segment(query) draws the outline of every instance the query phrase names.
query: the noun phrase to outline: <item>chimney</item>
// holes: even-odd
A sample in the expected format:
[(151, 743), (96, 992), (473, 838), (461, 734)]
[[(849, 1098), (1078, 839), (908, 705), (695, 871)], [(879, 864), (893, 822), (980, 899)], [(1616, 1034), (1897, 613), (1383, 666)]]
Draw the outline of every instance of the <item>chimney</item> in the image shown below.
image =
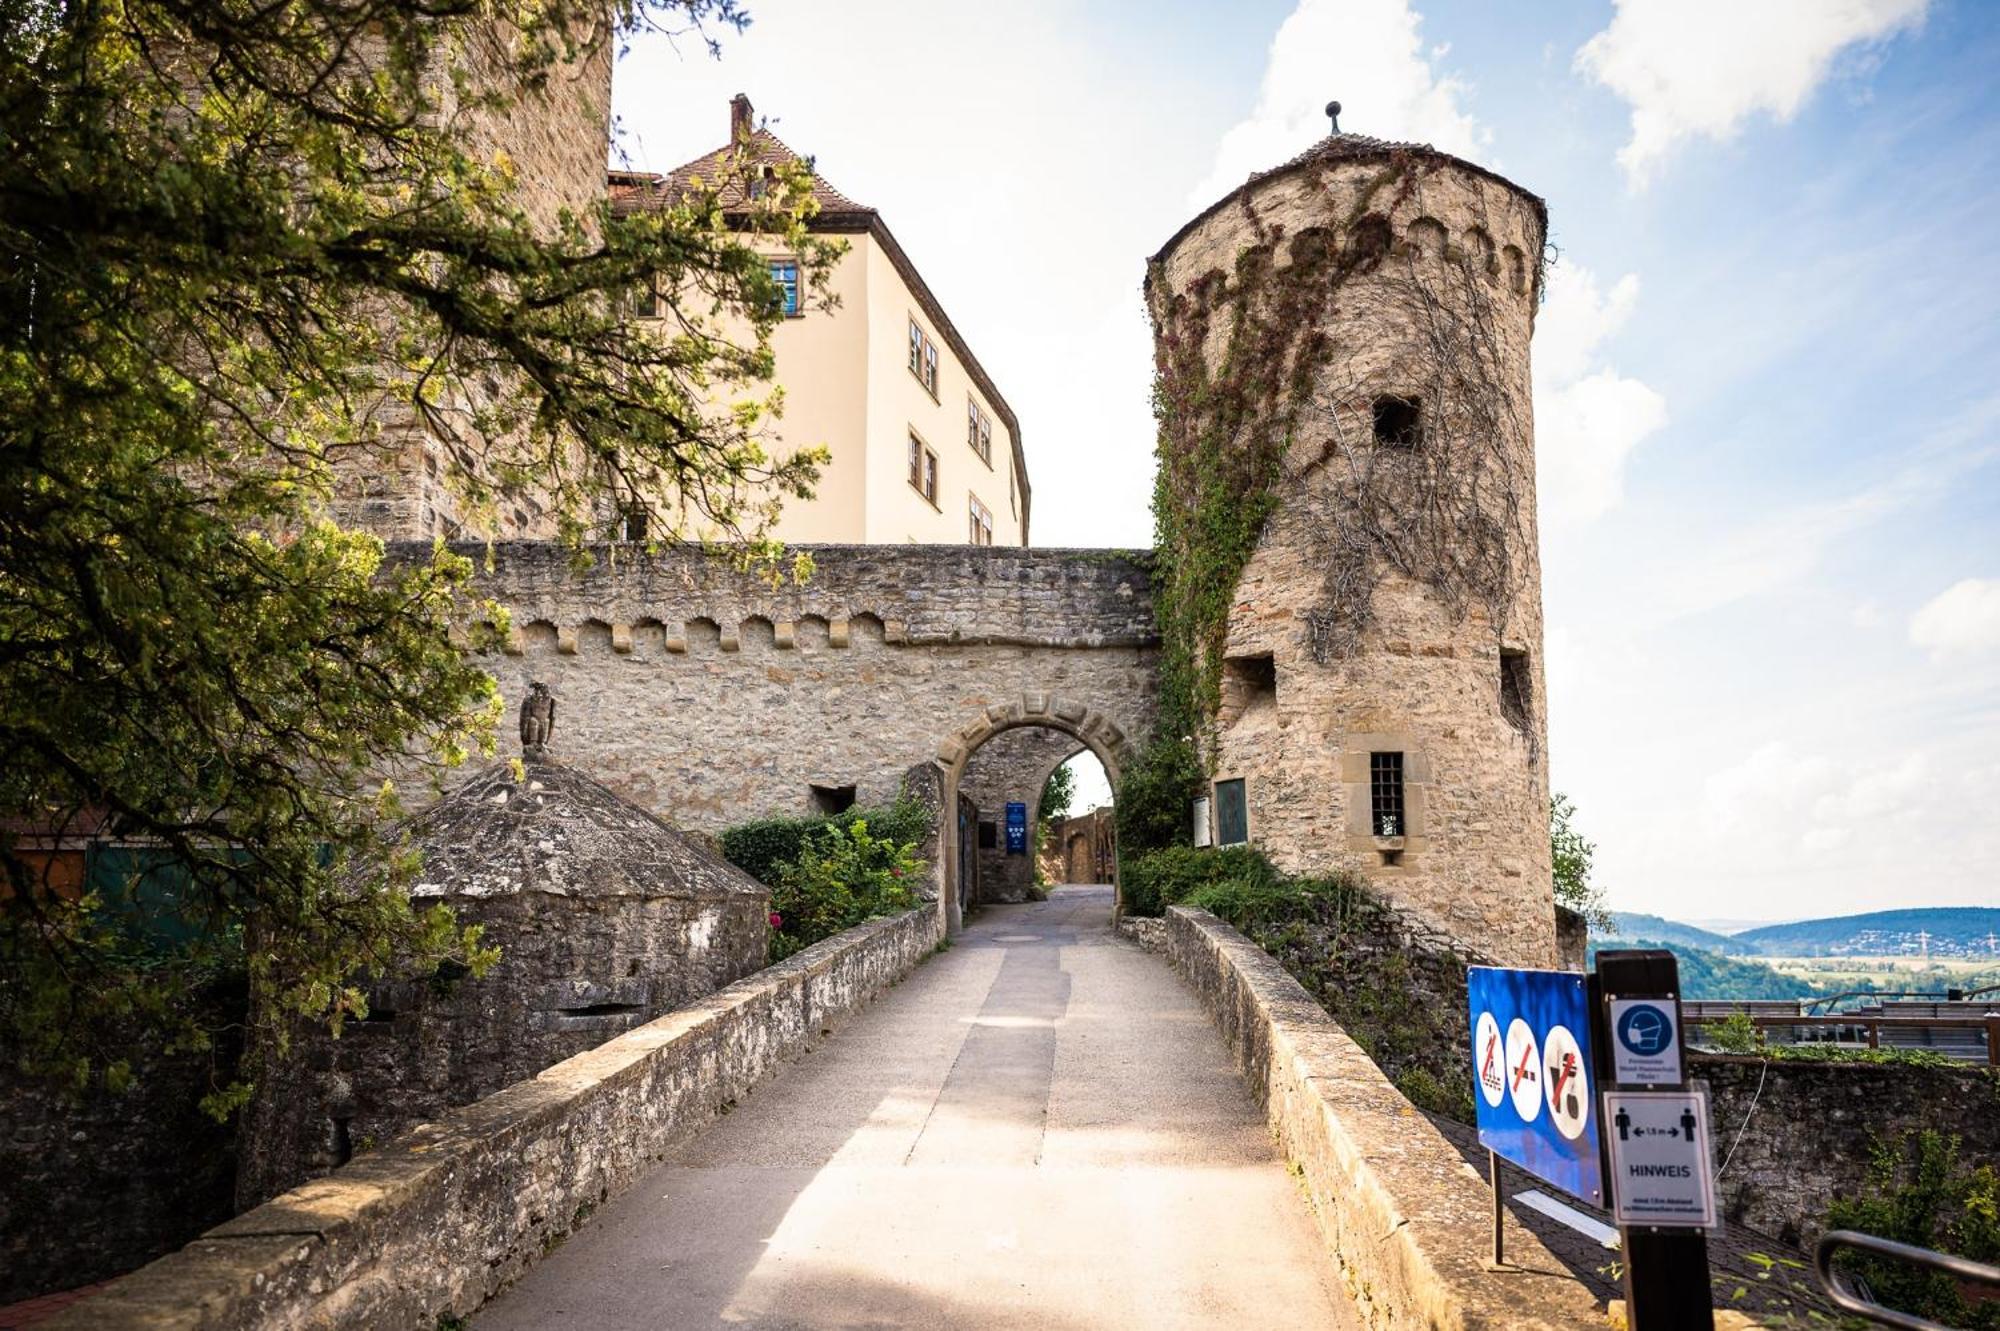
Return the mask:
[(734, 144), (750, 136), (754, 131), (754, 112), (749, 98), (744, 93), (738, 93), (730, 100), (730, 142)]

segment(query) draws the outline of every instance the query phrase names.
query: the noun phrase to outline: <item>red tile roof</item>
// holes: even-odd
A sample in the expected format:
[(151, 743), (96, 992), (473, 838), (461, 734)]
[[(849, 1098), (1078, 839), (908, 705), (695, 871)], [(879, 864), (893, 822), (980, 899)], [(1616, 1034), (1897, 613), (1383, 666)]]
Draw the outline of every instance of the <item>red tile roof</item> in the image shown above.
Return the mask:
[[(702, 187), (713, 189), (720, 185), (719, 200), (726, 212), (740, 210), (747, 201), (744, 186), (746, 166), (804, 164), (810, 169), (812, 164), (766, 128), (747, 135), (740, 143), (721, 147), (666, 174), (614, 171), (609, 174), (613, 204), (623, 212), (667, 205)], [(873, 215), (875, 210), (848, 197), (812, 171), (812, 196), (822, 214)]]

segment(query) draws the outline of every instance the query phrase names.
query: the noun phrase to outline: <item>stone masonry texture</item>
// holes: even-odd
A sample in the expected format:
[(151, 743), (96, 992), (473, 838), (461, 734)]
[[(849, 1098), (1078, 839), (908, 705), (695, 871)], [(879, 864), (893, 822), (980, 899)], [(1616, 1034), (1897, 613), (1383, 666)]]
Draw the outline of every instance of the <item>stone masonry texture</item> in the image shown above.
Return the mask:
[(272, 1060), (244, 1117), (236, 1191), (238, 1206), (250, 1207), (448, 1110), (504, 1088), (754, 972), (766, 963), (768, 890), (708, 849), (569, 768), (531, 760), (517, 779), (507, 763), (494, 765), (403, 825), (425, 866), (412, 892), (420, 906), (442, 901), (501, 954), (484, 976), (392, 973), (370, 986), (367, 1014), (336, 1036), (317, 1023), (296, 1031), (287, 1057)]
[(225, 1048), (217, 1058), (205, 1053), (152, 1054), (134, 1062), (131, 1088), (120, 1093), (96, 1087), (76, 1092), (19, 1070), (17, 1058), (0, 1051), (0, 1270), (0, 1305), (118, 1275), (179, 1245), (233, 1213), (234, 1131), (203, 1113), (197, 1102), (213, 1088), (216, 1069), (229, 1069), (235, 1050)]
[[(1024, 901), (1034, 886), (1033, 836), (1041, 818), (1040, 801), (1043, 786), (1054, 768), (1084, 747), (1077, 739), (1061, 731), (1029, 726), (999, 733), (980, 747), (968, 760), (960, 791), (975, 803), (980, 821), (993, 823), (995, 845), (978, 848), (978, 895), (971, 899), (982, 902)], [(1005, 830), (1006, 804), (1011, 801), (1026, 803), (1030, 839), (1029, 854), (1007, 854)]]
[(785, 1060), (800, 1054), (932, 954), (941, 938), (939, 912), (923, 909), (860, 926), (416, 1130), (210, 1231), (199, 1240), (114, 1283), (45, 1323), (53, 1331), (156, 1331), (167, 1326), (232, 1331), (282, 1327), (311, 1331), (404, 1331), (465, 1317), (566, 1237), (597, 1207), (648, 1172), (672, 1148), (724, 1113)]
[[(959, 776), (979, 746), (1017, 726), (1062, 730), (1113, 757), (1152, 730), (1158, 636), (1153, 622), (1148, 554), (971, 547), (801, 546), (816, 564), (808, 581), (773, 583), (695, 550), (670, 549), (651, 556), (626, 547), (597, 548), (595, 566), (579, 574), (555, 543), (502, 543), (462, 548), (482, 570), (473, 594), (504, 605), (512, 619), (508, 648), (487, 658), (511, 715), (533, 680), (549, 684), (559, 708), (550, 754), (677, 826), (712, 832), (753, 817), (811, 812), (811, 786), (853, 786), (862, 805), (892, 803), (915, 766), (937, 767), (946, 805), (956, 800)], [(426, 558), (427, 546), (396, 546), (397, 558)], [(956, 844), (947, 826), (947, 862)]]
[(1863, 1184), (1877, 1143), (1897, 1143), (1905, 1133), (1929, 1129), (1961, 1137), (1961, 1163), (2000, 1161), (2000, 1076), (1979, 1067), (1939, 1068), (1899, 1064), (1828, 1063), (1695, 1053), (1689, 1075), (1709, 1086), (1718, 1166), (1728, 1159), (1717, 1182), (1725, 1218), (1792, 1244), (1809, 1247), (1823, 1230), (1827, 1208), (1834, 1199), (1854, 1196)]
[[(1288, 872), (1357, 871), (1391, 901), (1513, 964), (1551, 965), (1556, 951), (1550, 866), (1540, 578), (1535, 531), (1528, 349), (1536, 300), (1531, 257), (1542, 253), (1544, 223), (1539, 201), (1483, 171), (1427, 149), (1347, 148), (1336, 138), (1291, 166), (1264, 174), (1186, 228), (1161, 252), (1147, 290), (1161, 347), (1169, 346), (1196, 305), (1221, 308), (1233, 299), (1241, 257), (1266, 246), (1272, 274), (1257, 301), (1285, 288), (1295, 242), (1346, 245), (1361, 226), (1376, 227), (1386, 248), (1380, 263), (1358, 269), (1320, 306), (1320, 330), (1331, 348), (1277, 484), (1278, 505), (1240, 581), (1228, 621), (1226, 659), (1268, 661), (1276, 690), (1225, 696), (1213, 778), (1244, 778), (1250, 840)], [(1410, 314), (1406, 291), (1425, 288), (1490, 333), (1490, 342), (1457, 351), (1488, 358), (1514, 432), (1493, 442), (1512, 473), (1520, 504), (1509, 550), (1516, 590), (1499, 624), (1480, 602), (1449, 608), (1429, 585), (1384, 565), (1372, 599), (1373, 622), (1346, 656), (1316, 659), (1307, 626), (1324, 595), (1327, 486), (1320, 472), (1349, 464), (1327, 454), (1332, 409), (1366, 415), (1375, 396), (1417, 392), (1429, 382), (1437, 349)], [(1369, 760), (1377, 750), (1404, 754), (1407, 820), (1401, 837), (1375, 838), (1369, 815)], [(1202, 353), (1213, 372), (1221, 366), (1230, 319), (1214, 317)], [(1502, 699), (1503, 652), (1512, 658), (1522, 706), (1510, 717)], [(1470, 533), (1454, 528), (1446, 546), (1469, 543)]]

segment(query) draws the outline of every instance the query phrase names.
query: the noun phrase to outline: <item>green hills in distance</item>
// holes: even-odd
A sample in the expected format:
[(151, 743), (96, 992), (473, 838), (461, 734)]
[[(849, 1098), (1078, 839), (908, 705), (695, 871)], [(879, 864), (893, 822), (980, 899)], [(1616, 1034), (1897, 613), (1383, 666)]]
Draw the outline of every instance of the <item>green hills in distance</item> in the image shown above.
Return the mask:
[(1723, 934), (1647, 914), (1613, 912), (1614, 931), (1619, 938), (1644, 938), (1708, 950), (1727, 956), (1752, 957), (1890, 956), (1927, 951), (1932, 958), (1960, 957), (1973, 960), (1992, 958), (2000, 966), (2000, 908), (1940, 907), (1901, 909), (1761, 926), (1734, 934)]
[[(1724, 934), (1649, 914), (1613, 911), (1607, 937), (1592, 937), (1592, 956), (1600, 947), (1651, 946), (1672, 950), (1679, 959), (1683, 993), (1690, 999), (1809, 999), (1847, 992), (1945, 991), (1951, 988), (1973, 988), (2000, 979), (2000, 908), (1914, 908), (1761, 926), (1734, 934)], [(1810, 976), (1781, 971), (1761, 958), (1788, 958), (1793, 970), (1807, 970)]]

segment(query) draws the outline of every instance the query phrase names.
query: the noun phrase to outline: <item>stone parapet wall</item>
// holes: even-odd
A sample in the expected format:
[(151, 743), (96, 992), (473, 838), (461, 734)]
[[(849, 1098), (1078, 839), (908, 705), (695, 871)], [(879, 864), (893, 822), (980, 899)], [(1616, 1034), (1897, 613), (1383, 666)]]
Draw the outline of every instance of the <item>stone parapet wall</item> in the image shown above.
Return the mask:
[(64, 1312), (47, 1326), (82, 1331), (158, 1328), (425, 1328), (469, 1314), (567, 1236), (599, 1205), (624, 1190), (776, 1068), (931, 955), (942, 937), (939, 912), (923, 908), (852, 929), (664, 1017), (417, 1129), (333, 1172), (236, 1218)]
[(1167, 959), (1202, 998), (1264, 1108), (1282, 1150), (1298, 1171), (1330, 1253), (1366, 1324), (1373, 1327), (1488, 1328), (1603, 1328), (1606, 1312), (1584, 1285), (1559, 1275), (1564, 1266), (1528, 1233), (1509, 1227), (1508, 1261), (1536, 1275), (1489, 1271), (1491, 1193), (1454, 1147), (1403, 1098), (1354, 1042), (1271, 957), (1208, 912), (1174, 906), (1166, 916)]
[(1694, 1053), (1689, 1075), (1708, 1084), (1718, 1166), (1728, 1159), (1717, 1181), (1722, 1209), (1727, 1220), (1808, 1248), (1823, 1230), (1826, 1210), (1834, 1198), (1853, 1196), (1864, 1183), (1877, 1142), (1897, 1142), (1905, 1133), (1927, 1129), (1961, 1137), (1961, 1162), (2000, 1161), (2000, 1075), (1979, 1067), (1943, 1068), (1897, 1063), (1838, 1063)]

